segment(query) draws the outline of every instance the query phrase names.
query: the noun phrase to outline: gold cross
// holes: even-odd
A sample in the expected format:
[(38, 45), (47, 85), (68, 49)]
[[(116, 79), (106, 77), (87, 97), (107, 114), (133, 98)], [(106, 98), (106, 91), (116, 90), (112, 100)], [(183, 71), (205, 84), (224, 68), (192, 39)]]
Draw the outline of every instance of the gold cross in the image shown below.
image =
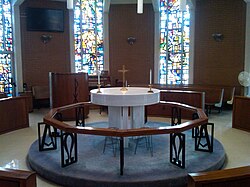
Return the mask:
[(125, 73), (129, 71), (125, 69), (125, 65), (124, 64), (122, 70), (119, 70), (117, 71), (123, 73), (123, 87), (125, 87)]

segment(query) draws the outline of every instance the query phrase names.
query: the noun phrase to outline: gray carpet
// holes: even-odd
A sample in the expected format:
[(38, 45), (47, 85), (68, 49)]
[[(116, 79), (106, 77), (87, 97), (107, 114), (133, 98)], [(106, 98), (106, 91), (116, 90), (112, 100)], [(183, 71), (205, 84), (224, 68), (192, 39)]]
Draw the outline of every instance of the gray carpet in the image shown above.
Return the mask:
[[(187, 186), (187, 173), (192, 172), (207, 171), (220, 169), (223, 165), (225, 160), (225, 152), (223, 147), (219, 141), (215, 139), (214, 142), (214, 152), (212, 153), (194, 151), (194, 139), (191, 138), (191, 130), (186, 133), (186, 168), (182, 169), (174, 165), (169, 162), (169, 135), (159, 135), (153, 136), (153, 157), (151, 157), (150, 151), (145, 148), (145, 145), (138, 146), (137, 152), (135, 155), (134, 152), (135, 145), (132, 139), (129, 147), (125, 149), (125, 158), (124, 175), (120, 177), (120, 163), (119, 150), (114, 158), (112, 149), (108, 147), (103, 155), (104, 137), (100, 136), (86, 135), (78, 135), (78, 162), (64, 168), (61, 167), (60, 152), (60, 142), (58, 142), (58, 150), (39, 152), (38, 147), (38, 141), (36, 141), (32, 144), (28, 153), (27, 161), (31, 168), (37, 172), (41, 176), (62, 186), (89, 187), (113, 187), (118, 186), (125, 187), (132, 187), (183, 186)], [(107, 127), (107, 122), (97, 122), (99, 123), (88, 124), (88, 126)], [(148, 126), (166, 126), (166, 123), (152, 122), (148, 122)]]

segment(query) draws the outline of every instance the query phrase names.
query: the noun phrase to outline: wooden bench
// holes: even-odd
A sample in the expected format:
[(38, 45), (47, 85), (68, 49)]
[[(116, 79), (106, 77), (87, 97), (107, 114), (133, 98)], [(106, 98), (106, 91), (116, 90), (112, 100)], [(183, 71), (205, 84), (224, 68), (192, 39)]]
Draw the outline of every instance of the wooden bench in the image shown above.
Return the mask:
[(31, 171), (18, 170), (14, 169), (10, 169), (2, 168), (0, 166), (0, 186), (3, 187), (36, 187), (36, 173)]
[[(189, 105), (195, 107), (200, 108), (204, 110), (205, 104), (205, 95), (203, 92), (191, 91), (171, 90), (161, 90), (160, 95), (160, 100), (162, 101), (166, 101), (177, 102)], [(158, 104), (153, 105), (147, 106), (147, 115), (152, 116), (160, 116), (169, 117), (172, 115), (170, 109), (165, 107), (165, 106)], [(182, 113), (182, 117), (186, 119), (192, 119), (192, 112), (188, 111), (183, 111)]]
[(189, 173), (188, 176), (188, 187), (246, 187), (250, 185), (250, 166), (246, 166), (242, 167), (227, 169), (222, 170), (205, 172), (195, 173)]
[(166, 90), (180, 90), (197, 91), (201, 92), (199, 91), (205, 92), (206, 96), (205, 101), (207, 103), (215, 103), (219, 102), (221, 93), (221, 90), (224, 89), (224, 92), (223, 103), (225, 103), (230, 100), (231, 100), (232, 96), (232, 92), (234, 88), (235, 90), (234, 94), (237, 95), (241, 95), (242, 91), (241, 92), (242, 87), (238, 86), (234, 86), (218, 85), (202, 85), (196, 84), (178, 85), (170, 85), (154, 84), (153, 87), (156, 88)]

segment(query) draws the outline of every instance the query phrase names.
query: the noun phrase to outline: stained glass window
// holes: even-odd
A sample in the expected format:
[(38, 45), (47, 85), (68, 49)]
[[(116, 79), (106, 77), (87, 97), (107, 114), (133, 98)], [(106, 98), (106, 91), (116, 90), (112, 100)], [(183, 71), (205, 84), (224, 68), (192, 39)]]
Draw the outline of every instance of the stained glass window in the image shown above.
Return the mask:
[(160, 84), (187, 84), (189, 79), (189, 43), (190, 45), (189, 37), (190, 15), (188, 5), (186, 11), (180, 11), (179, 0), (160, 0), (160, 73), (159, 71), (160, 79)]
[(13, 39), (12, 34), (12, 16), (11, 11), (12, 13), (11, 4), (11, 0), (0, 0), (0, 92), (5, 92), (8, 96), (12, 96), (13, 91), (12, 84), (12, 80), (13, 80), (12, 76), (13, 72), (12, 73), (13, 55), (13, 47), (12, 43)]
[(96, 70), (97, 66), (100, 70), (103, 70), (103, 66), (104, 62), (103, 57), (104, 50), (103, 47), (103, 0), (76, 0), (74, 12), (74, 29), (75, 51), (75, 68), (76, 72), (86, 72), (89, 74), (96, 74)]

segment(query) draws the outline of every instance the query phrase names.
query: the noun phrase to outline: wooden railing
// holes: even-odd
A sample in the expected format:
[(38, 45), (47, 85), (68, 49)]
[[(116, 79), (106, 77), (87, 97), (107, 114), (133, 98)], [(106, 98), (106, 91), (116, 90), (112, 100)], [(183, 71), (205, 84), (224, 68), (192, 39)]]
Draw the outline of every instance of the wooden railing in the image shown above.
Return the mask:
[[(124, 137), (139, 136), (152, 135), (167, 134), (171, 134), (170, 138), (174, 140), (171, 141), (170, 149), (173, 147), (180, 146), (179, 150), (180, 149), (185, 150), (185, 134), (181, 133), (190, 129), (195, 129), (193, 136), (194, 138), (199, 139), (204, 138), (204, 135), (204, 134), (208, 134), (207, 131), (208, 119), (206, 115), (202, 109), (193, 107), (188, 105), (172, 102), (161, 101), (159, 104), (171, 108), (172, 112), (171, 126), (167, 126), (155, 128), (120, 129), (103, 128), (91, 127), (85, 126), (84, 117), (84, 107), (88, 107), (93, 104), (89, 102), (83, 102), (52, 109), (50, 111), (44, 118), (44, 122), (39, 124), (39, 136), (41, 136), (41, 130), (40, 126), (45, 124), (45, 127), (41, 137), (39, 137), (39, 149), (40, 151), (52, 149), (57, 149), (56, 137), (52, 135), (55, 134), (59, 135), (61, 139), (61, 161), (62, 167), (72, 164), (77, 162), (77, 134), (85, 134), (105, 136), (109, 136), (118, 137), (120, 141), (120, 174), (123, 175), (124, 159)], [(60, 121), (62, 119), (61, 112), (70, 109), (75, 109), (76, 117), (76, 125), (74, 126), (68, 124), (64, 122)], [(185, 155), (181, 158), (173, 152), (170, 157), (170, 162), (183, 168), (185, 167)], [(194, 115), (193, 120), (188, 121), (181, 123), (181, 110), (187, 110), (192, 111)], [(214, 144), (212, 142), (208, 142), (207, 152), (212, 152), (213, 149), (210, 147)], [(64, 149), (72, 151), (65, 156), (72, 158), (71, 160), (67, 159), (66, 161), (65, 157)], [(45, 143), (45, 139), (51, 139), (51, 144)], [(67, 145), (67, 139), (70, 138), (71, 145)], [(200, 150), (199, 145), (195, 145), (195, 150)], [(208, 141), (214, 141), (209, 137), (205, 138)], [(178, 145), (177, 145), (179, 141), (183, 141)], [(171, 160), (174, 156), (174, 161)], [(60, 132), (57, 131), (59, 128)], [(200, 141), (195, 141), (196, 143)], [(71, 146), (70, 148), (67, 146)]]
[(243, 167), (242, 167), (227, 169), (222, 170), (205, 172), (195, 173), (189, 173), (188, 180), (188, 187), (244, 187), (249, 186), (250, 182), (250, 166), (245, 166)]

